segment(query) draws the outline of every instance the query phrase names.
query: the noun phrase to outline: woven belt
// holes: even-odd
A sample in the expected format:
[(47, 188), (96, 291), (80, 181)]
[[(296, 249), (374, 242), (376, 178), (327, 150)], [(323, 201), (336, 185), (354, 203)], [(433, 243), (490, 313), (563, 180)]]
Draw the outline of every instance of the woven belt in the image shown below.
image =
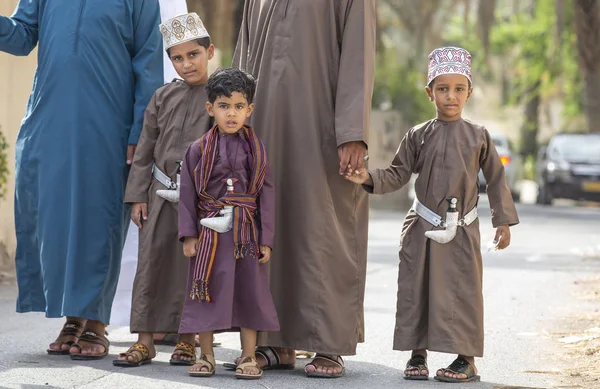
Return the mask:
[(152, 174), (154, 178), (162, 184), (169, 189), (177, 189), (177, 183), (172, 180), (154, 164), (153, 163), (152, 170)]
[[(418, 199), (415, 199), (412, 209), (414, 210), (417, 215), (424, 219), (431, 224), (436, 227), (447, 227), (446, 223), (441, 216), (434, 212), (418, 201)], [(458, 226), (467, 226), (471, 224), (478, 218), (478, 214), (477, 207), (474, 207), (471, 211), (466, 214), (463, 218), (458, 221)]]

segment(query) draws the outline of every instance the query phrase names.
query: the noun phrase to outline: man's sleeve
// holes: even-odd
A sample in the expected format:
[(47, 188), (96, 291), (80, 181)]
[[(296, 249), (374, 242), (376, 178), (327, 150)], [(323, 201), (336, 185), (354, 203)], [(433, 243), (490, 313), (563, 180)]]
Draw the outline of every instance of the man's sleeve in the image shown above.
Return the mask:
[(145, 110), (151, 97), (158, 88), (163, 85), (163, 48), (161, 35), (159, 30), (160, 18), (160, 10), (158, 0), (137, 0), (133, 11), (134, 29), (134, 54), (132, 60), (132, 66), (135, 77), (135, 100), (133, 121), (129, 135), (128, 144), (133, 145), (137, 144), (142, 128)]
[(335, 125), (337, 146), (352, 141), (363, 141), (367, 144), (370, 124), (370, 117), (374, 82), (376, 43), (376, 9), (375, 0), (348, 0), (345, 18), (340, 18), (344, 24), (341, 28), (343, 32), (335, 108)]
[(38, 22), (39, 0), (20, 0), (12, 16), (10, 17), (0, 16), (0, 51), (19, 56), (26, 56), (34, 49), (38, 42)]

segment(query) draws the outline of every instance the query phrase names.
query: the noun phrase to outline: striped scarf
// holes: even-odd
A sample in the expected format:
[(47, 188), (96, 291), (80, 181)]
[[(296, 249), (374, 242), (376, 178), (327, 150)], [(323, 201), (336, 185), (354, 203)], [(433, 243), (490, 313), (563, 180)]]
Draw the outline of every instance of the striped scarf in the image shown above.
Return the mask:
[[(257, 197), (263, 186), (267, 165), (266, 151), (263, 144), (251, 127), (245, 126), (241, 129), (250, 148), (253, 161), (247, 193), (228, 193), (217, 199), (205, 191), (207, 187), (217, 155), (219, 136), (218, 129), (215, 125), (211, 130), (202, 137), (200, 143), (201, 159), (194, 170), (195, 184), (199, 200), (198, 207), (198, 214), (207, 217), (213, 217), (219, 215), (219, 211), (228, 205), (234, 206), (233, 217), (234, 255), (237, 260), (249, 254), (258, 259), (259, 253), (257, 221), (255, 219), (257, 208)], [(219, 237), (219, 233), (201, 225), (200, 230), (198, 251), (194, 268), (192, 289), (190, 293), (191, 298), (210, 302), (209, 281), (216, 254)]]

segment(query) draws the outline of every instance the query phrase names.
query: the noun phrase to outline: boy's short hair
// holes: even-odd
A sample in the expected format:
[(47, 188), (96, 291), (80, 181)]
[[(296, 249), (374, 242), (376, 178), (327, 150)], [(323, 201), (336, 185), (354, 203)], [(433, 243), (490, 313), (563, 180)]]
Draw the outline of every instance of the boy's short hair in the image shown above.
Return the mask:
[(242, 93), (250, 105), (253, 101), (256, 89), (256, 81), (253, 76), (237, 68), (225, 68), (218, 70), (210, 76), (205, 87), (208, 96), (208, 100), (211, 104), (215, 102), (216, 99), (223, 96), (227, 97), (231, 97), (234, 92)]
[[(209, 47), (211, 46), (212, 42), (210, 37), (204, 37), (195, 40), (198, 44), (208, 50)], [(170, 57), (170, 51), (172, 47), (165, 50)]]
[[(437, 78), (437, 77), (432, 80), (431, 81), (427, 86), (430, 89), (432, 89), (435, 82)], [(470, 81), (467, 77), (468, 83), (468, 88), (470, 89), (472, 88), (471, 79)]]

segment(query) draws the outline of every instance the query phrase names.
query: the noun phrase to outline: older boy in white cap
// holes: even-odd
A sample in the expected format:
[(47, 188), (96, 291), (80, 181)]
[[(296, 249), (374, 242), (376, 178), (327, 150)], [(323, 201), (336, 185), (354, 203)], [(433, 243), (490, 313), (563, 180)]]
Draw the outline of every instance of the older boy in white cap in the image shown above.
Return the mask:
[(462, 118), (462, 111), (472, 92), (471, 55), (463, 48), (445, 47), (434, 50), (429, 57), (428, 83), (426, 92), (437, 108), (437, 117), (410, 129), (401, 142), (398, 150), (389, 168), (368, 170), (363, 169), (348, 173), (345, 178), (362, 185), (369, 193), (384, 194), (398, 190), (409, 181), (412, 173), (417, 174), (415, 204), (406, 217), (402, 231), (401, 240), (394, 350), (413, 350), (404, 373), (404, 379), (427, 380), (429, 373), (426, 360), (428, 350), (459, 355), (447, 368), (437, 370), (435, 380), (447, 382), (479, 381), (473, 357), (482, 357), (484, 344), (482, 278), (479, 223), (477, 216), (478, 189), (477, 174), (481, 168), (486, 179), (497, 248), (502, 250), (510, 244), (510, 226), (516, 225), (519, 221), (511, 195), (506, 183), (504, 168), (488, 132), (484, 127)]
[[(185, 296), (188, 268), (188, 262), (178, 238), (178, 174), (180, 163), (188, 146), (210, 129), (212, 122), (204, 106), (208, 100), (204, 85), (208, 79), (208, 61), (214, 56), (214, 47), (207, 31), (197, 14), (191, 13), (174, 17), (159, 26), (164, 39), (164, 46), (177, 73), (182, 80), (177, 79), (157, 90), (146, 109), (143, 128), (127, 184), (125, 202), (132, 204), (131, 220), (140, 228), (137, 272), (134, 281), (130, 329), (132, 333), (138, 333), (138, 341), (112, 363), (118, 366), (134, 367), (149, 363), (156, 354), (153, 339), (153, 333), (178, 333)], [(171, 365), (193, 365), (196, 359), (194, 334), (183, 334), (180, 338), (171, 359)]]

